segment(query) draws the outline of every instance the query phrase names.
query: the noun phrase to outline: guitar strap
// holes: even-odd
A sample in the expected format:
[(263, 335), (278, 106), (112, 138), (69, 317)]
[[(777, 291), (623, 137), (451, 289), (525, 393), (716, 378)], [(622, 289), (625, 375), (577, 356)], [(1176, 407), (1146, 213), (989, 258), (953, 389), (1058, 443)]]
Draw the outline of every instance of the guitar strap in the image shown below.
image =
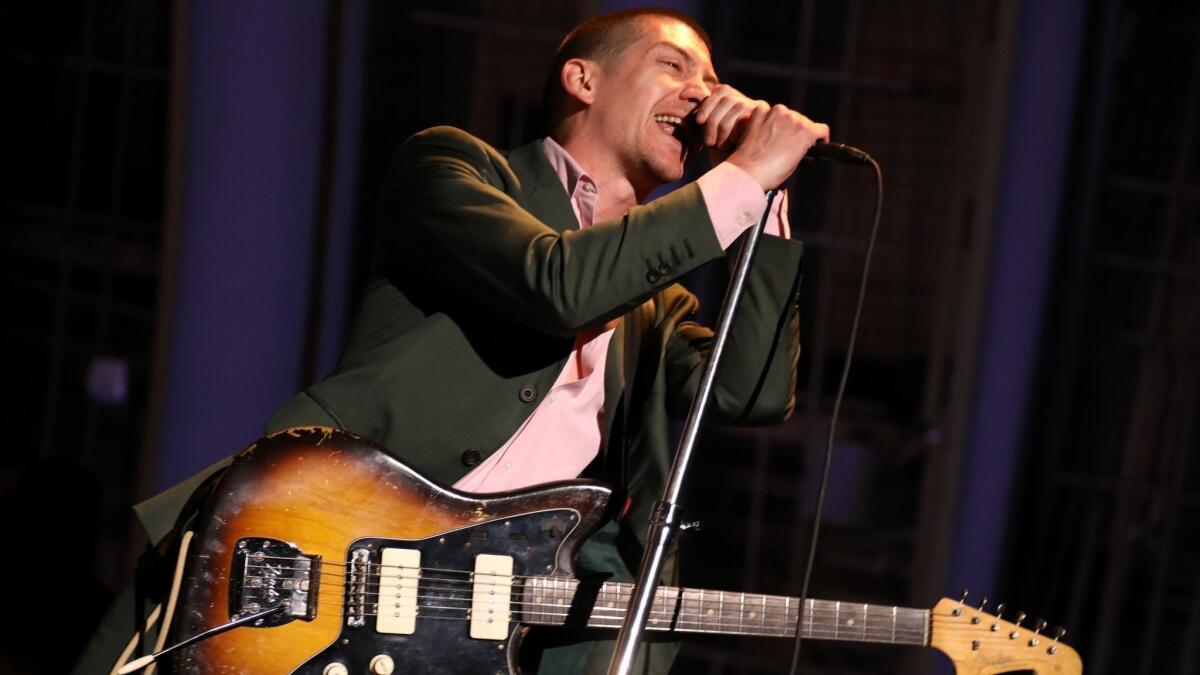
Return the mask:
[[(196, 519), (225, 471), (221, 469), (206, 478), (191, 494), (180, 511), (171, 530), (155, 544), (148, 545), (140, 557), (134, 571), (134, 625), (137, 626), (139, 655), (145, 655), (147, 645), (151, 643), (147, 634), (147, 621), (148, 607), (153, 607), (164, 599), (171, 583), (173, 570), (182, 535)], [(158, 632), (169, 631), (170, 626), (164, 624), (158, 628)]]

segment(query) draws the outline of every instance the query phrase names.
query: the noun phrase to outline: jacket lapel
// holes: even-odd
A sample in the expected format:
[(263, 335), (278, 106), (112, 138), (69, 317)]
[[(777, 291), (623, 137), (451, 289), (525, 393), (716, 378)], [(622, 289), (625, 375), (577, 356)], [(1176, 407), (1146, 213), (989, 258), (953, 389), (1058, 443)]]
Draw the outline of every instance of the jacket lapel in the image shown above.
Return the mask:
[(510, 151), (507, 157), (510, 167), (521, 181), (521, 191), (527, 209), (550, 227), (561, 233), (578, 229), (577, 219), (561, 181), (546, 157), (539, 140)]

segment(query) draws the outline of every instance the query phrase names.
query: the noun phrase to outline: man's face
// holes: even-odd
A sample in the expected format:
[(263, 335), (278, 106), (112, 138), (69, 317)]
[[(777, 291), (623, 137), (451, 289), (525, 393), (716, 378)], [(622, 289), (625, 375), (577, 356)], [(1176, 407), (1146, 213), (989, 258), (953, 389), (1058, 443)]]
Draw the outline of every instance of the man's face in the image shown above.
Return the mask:
[(643, 20), (644, 34), (621, 54), (605, 69), (603, 81), (592, 106), (604, 143), (613, 150), (620, 165), (636, 189), (644, 191), (682, 178), (687, 151), (678, 127), (682, 121), (710, 92), (717, 82), (708, 50), (698, 35), (685, 24), (668, 18), (649, 17)]

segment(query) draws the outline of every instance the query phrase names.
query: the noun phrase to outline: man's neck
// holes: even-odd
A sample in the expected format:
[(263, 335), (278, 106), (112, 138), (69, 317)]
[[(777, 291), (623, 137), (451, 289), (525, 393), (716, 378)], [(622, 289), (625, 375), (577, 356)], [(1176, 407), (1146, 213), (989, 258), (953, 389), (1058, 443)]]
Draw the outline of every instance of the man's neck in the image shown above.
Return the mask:
[(598, 190), (594, 221), (599, 222), (621, 216), (632, 207), (640, 203), (649, 191), (641, 195), (609, 149), (596, 147), (596, 144), (581, 136), (572, 136), (568, 134), (564, 137), (553, 137), (588, 174), (596, 183)]

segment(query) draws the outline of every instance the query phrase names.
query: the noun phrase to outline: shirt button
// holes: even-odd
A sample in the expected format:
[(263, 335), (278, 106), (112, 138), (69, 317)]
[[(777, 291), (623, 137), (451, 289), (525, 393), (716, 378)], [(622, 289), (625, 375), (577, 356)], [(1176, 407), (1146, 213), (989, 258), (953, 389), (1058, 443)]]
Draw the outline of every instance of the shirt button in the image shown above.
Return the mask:
[(739, 215), (738, 220), (738, 224), (742, 226), (749, 226), (752, 222), (752, 215), (746, 212), (744, 212)]
[(460, 457), (461, 463), (465, 466), (470, 467), (478, 465), (482, 459), (481, 453), (477, 450), (472, 448), (463, 452)]
[(519, 390), (518, 395), (521, 401), (528, 403), (533, 401), (537, 396), (537, 391), (532, 385), (524, 385)]
[(597, 189), (593, 183), (589, 182), (583, 182), (582, 189), (586, 192), (591, 193), (595, 193)]

